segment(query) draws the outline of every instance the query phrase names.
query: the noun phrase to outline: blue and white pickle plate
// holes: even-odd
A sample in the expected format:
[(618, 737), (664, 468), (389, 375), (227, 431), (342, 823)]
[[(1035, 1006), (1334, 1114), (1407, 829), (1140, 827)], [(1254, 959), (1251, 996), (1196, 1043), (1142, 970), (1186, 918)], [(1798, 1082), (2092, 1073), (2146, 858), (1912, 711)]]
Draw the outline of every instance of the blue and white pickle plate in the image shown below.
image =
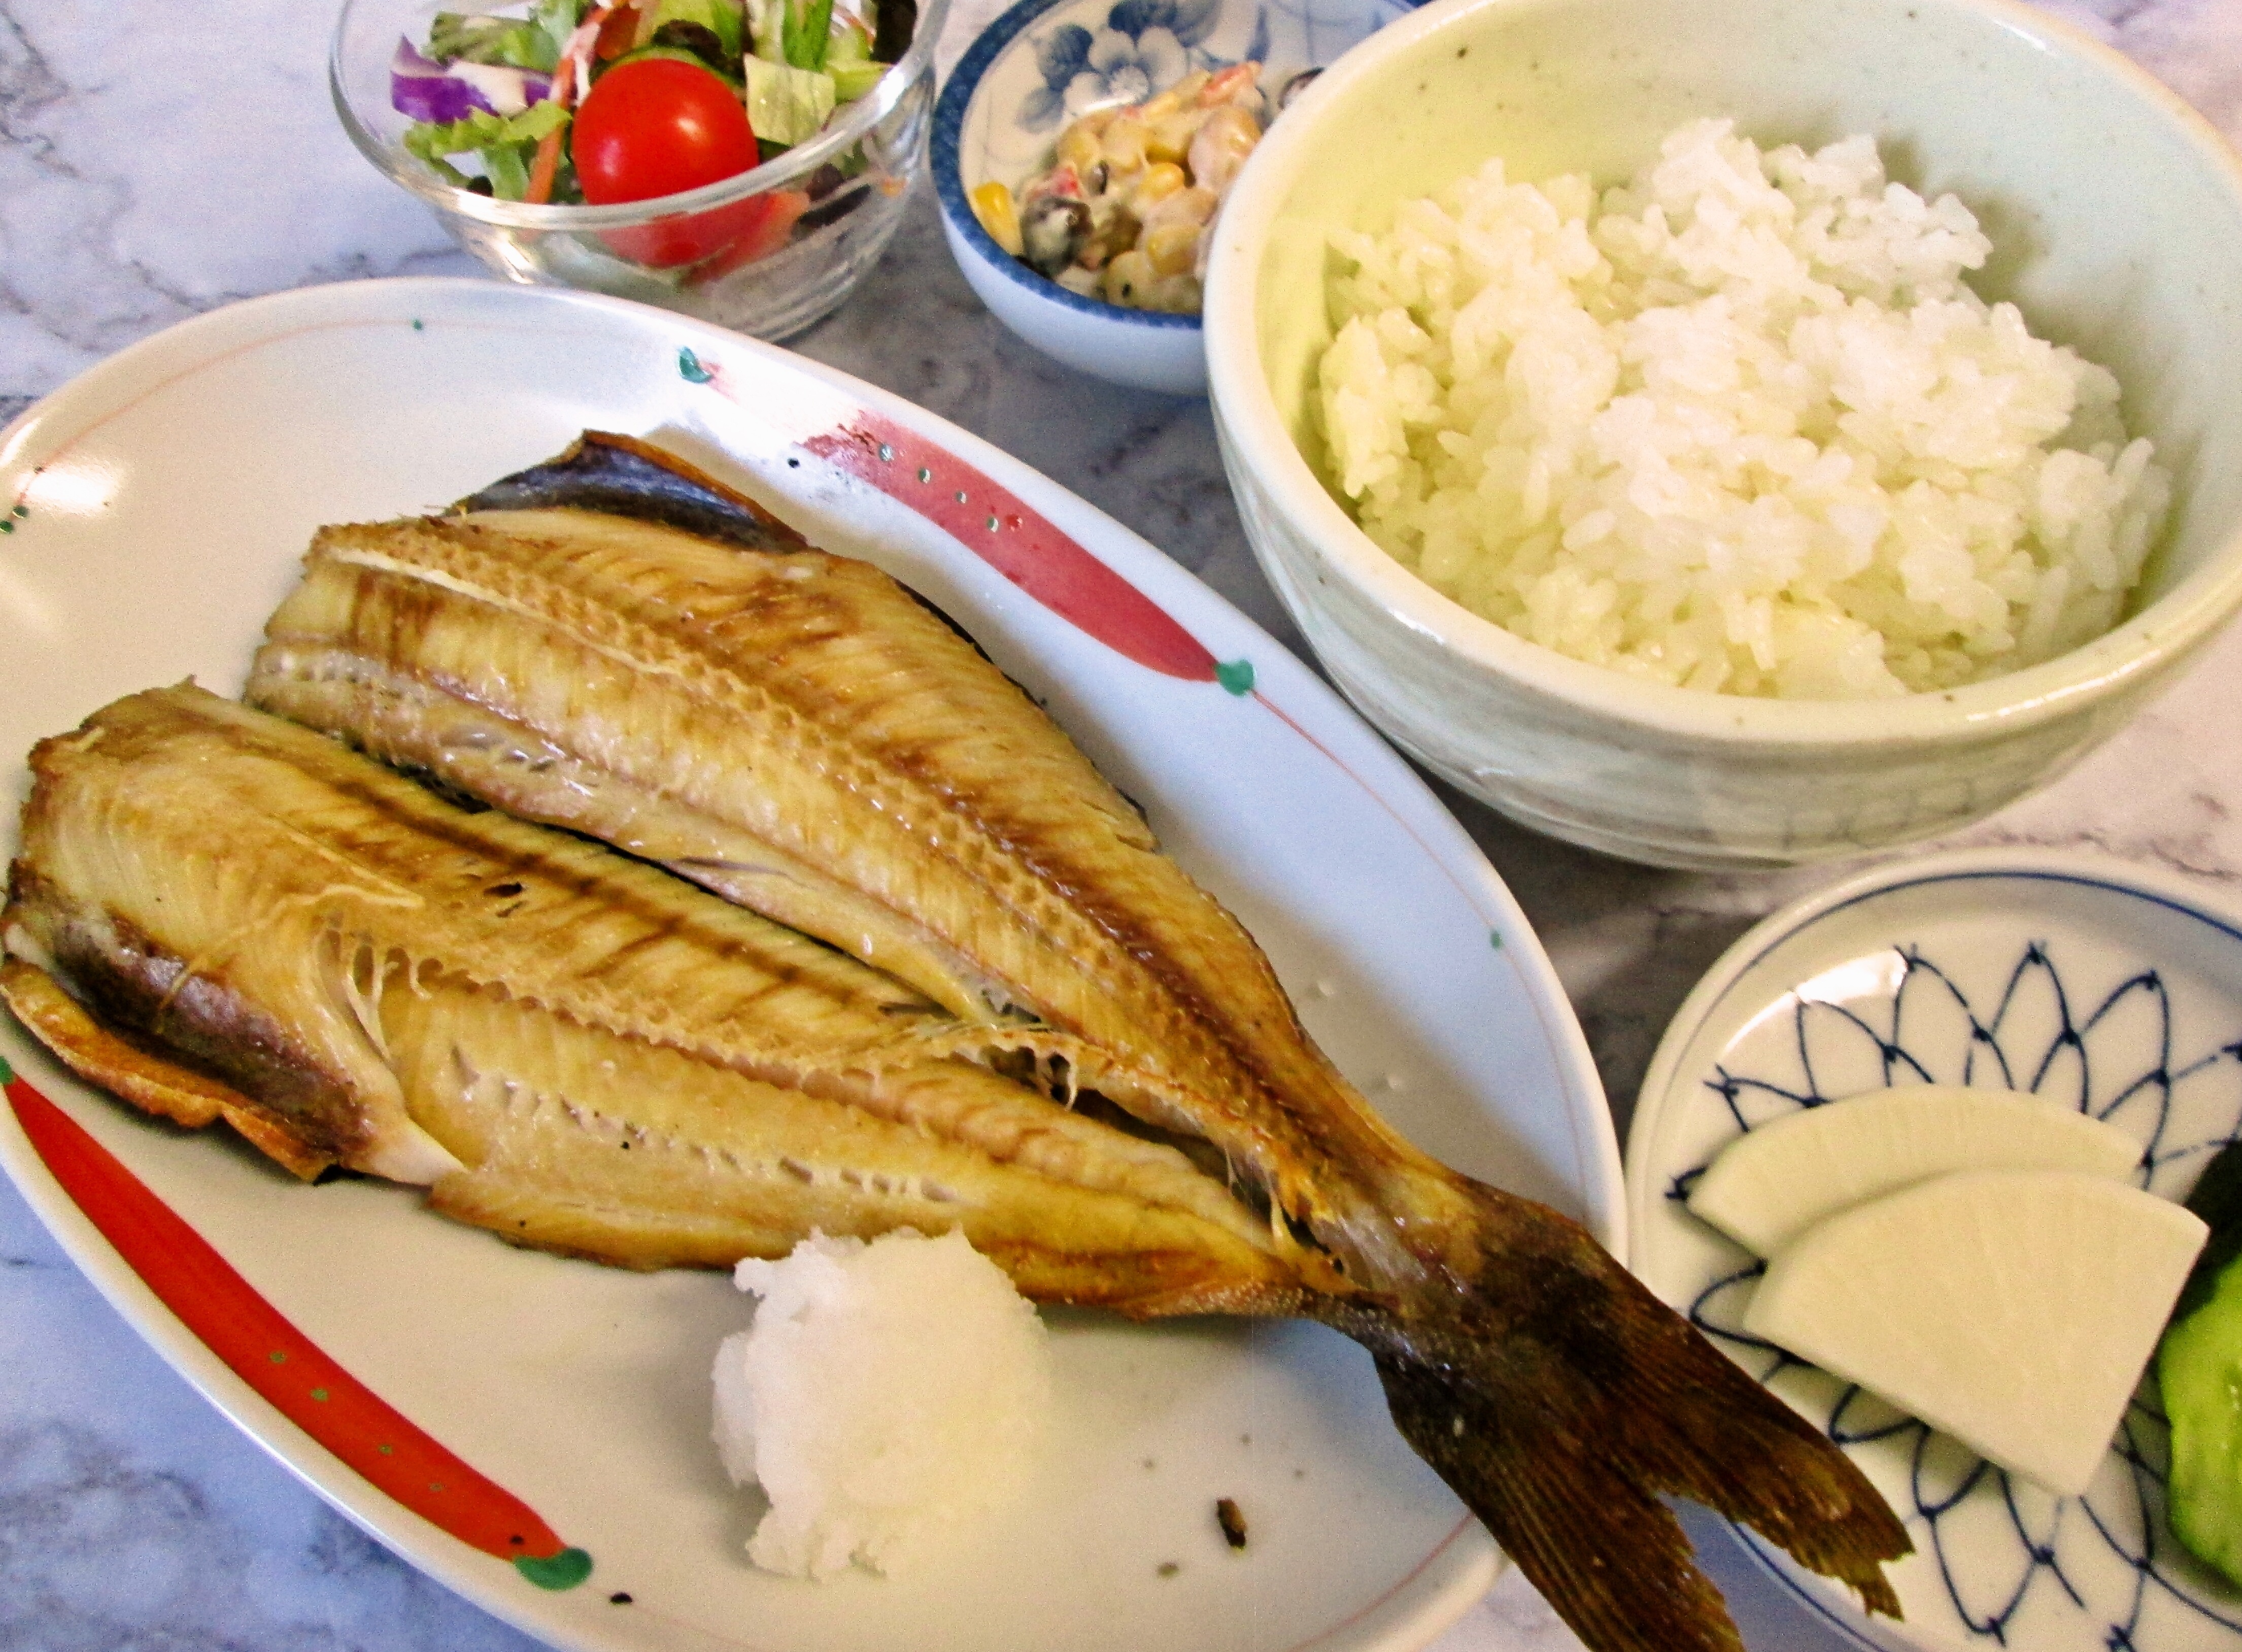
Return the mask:
[(1934, 1082), (2030, 1090), (2128, 1129), (2143, 1145), (2137, 1184), (2183, 1199), (2212, 1153), (2242, 1132), (2242, 918), (2224, 913), (2197, 883), (2075, 853), (2008, 849), (1951, 854), (1881, 866), (1774, 915), (1740, 940), (1691, 994), (1665, 1035), (1641, 1090), (1627, 1151), (1634, 1266), (1655, 1291), (1844, 1447), (1906, 1521), (1916, 1553), (1892, 1569), (1905, 1623), (1866, 1617), (1844, 1589), (1798, 1570), (1746, 1532), (1739, 1534), (1772, 1574), (1857, 1645), (1883, 1649), (2025, 1648), (2030, 1652), (2184, 1652), (2242, 1648), (2242, 1596), (2186, 1556), (2164, 1522), (2168, 1430), (2151, 1379), (2142, 1386), (2088, 1494), (2062, 1500), (1984, 1462), (1963, 1445), (1742, 1331), (1742, 1311), (1763, 1266), (1688, 1212), (1683, 1200), (1710, 1158), (1739, 1134), (1798, 1110), (1880, 1087)]

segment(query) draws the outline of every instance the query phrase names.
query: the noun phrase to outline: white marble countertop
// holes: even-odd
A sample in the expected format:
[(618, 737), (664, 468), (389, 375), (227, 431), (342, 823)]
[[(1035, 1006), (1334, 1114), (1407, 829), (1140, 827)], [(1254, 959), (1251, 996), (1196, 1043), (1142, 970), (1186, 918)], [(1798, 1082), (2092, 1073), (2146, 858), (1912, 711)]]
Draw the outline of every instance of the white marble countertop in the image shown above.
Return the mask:
[[(480, 272), (420, 206), (362, 162), (335, 125), (323, 78), (330, 7), (241, 0), (220, 10), (144, 1), (0, 0), (0, 423), (108, 353), (186, 315), (273, 289), (372, 276)], [(176, 1378), (95, 1293), (4, 1183), (0, 1183), (0, 1649), (101, 1652), (120, 1648), (524, 1652), (535, 1643), (417, 1575), (319, 1501)], [(1151, 540), (1292, 647), (1299, 641), (1251, 560), (1223, 480), (1204, 403), (1110, 391), (1042, 359), (997, 326), (956, 274), (923, 193), (883, 265), (840, 312), (795, 343), (805, 353), (891, 389), (1006, 448)], [(1840, 870), (1726, 879), (1632, 868), (1539, 839), (1453, 796), (1448, 798), (1541, 931), (1585, 1025), (1622, 1129), (1658, 1033), (1697, 976), (1759, 916)], [(2242, 871), (2242, 631), (2232, 631), (2122, 737), (2053, 788), (1952, 842), (2078, 844), (2232, 888)], [(2242, 0), (2071, 0), (2055, 8), (2133, 56), (2242, 144)], [(1718, 1529), (1698, 1521), (1702, 1548), (1755, 1652), (1812, 1652), (1838, 1644), (1764, 1588)], [(1438, 1652), (1521, 1652), (1578, 1645), (1514, 1575), (1437, 1642)], [(996, 3), (966, 0), (944, 41), (946, 63)]]

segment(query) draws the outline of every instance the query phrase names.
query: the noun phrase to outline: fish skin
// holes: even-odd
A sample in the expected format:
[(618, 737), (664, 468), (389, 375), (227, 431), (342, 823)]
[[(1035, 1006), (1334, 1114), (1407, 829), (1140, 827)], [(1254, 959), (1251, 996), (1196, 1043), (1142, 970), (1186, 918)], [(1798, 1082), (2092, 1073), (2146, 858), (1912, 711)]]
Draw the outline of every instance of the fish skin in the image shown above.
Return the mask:
[(802, 535), (752, 498), (668, 451), (634, 438), (607, 433), (588, 433), (553, 460), (502, 479), (459, 503), (460, 511), (567, 507), (667, 526), (746, 548), (779, 551), (809, 548)]
[(33, 1034), (70, 1067), (149, 1113), (195, 1130), (222, 1119), (300, 1179), (315, 1180), (333, 1161), (307, 1146), (299, 1132), (275, 1128), (262, 1111), (236, 1088), (192, 1065), (185, 1053), (125, 1035), (97, 1018), (61, 987), (48, 968), (10, 957), (0, 960), (0, 997)]
[[(965, 1058), (1025, 1051), (1156, 1125), (1208, 1142), (1265, 1203), (1274, 1238), (1299, 1237), (1339, 1273), (1281, 1308), (1330, 1323), (1372, 1349), (1397, 1423), (1581, 1637), (1600, 1652), (1732, 1652), (1735, 1634), (1660, 1495), (1683, 1495), (1754, 1526), (1808, 1565), (1850, 1583), (1871, 1610), (1899, 1615), (1880, 1565), (1911, 1548), (1894, 1514), (1843, 1454), (1663, 1306), (1569, 1218), (1446, 1170), (1391, 1131), (1318, 1051), (1245, 931), (1160, 853), (1143, 823), (988, 662), (900, 586), (812, 550), (697, 547), (668, 527), (629, 527), (569, 507), (566, 476), (614, 439), (592, 434), (570, 453), (440, 520), (328, 530), (313, 544), (303, 586), (274, 614), (247, 694), (492, 802), (644, 851), (612, 822), (666, 809), (700, 842), (775, 843), (839, 891), (826, 915), (848, 913), (848, 890), (879, 909), (879, 923), (815, 930), (878, 962), (881, 924), (915, 928), (950, 980), (912, 979), (970, 1022), (934, 1038)], [(503, 720), (508, 738), (569, 766), (567, 787), (507, 786), (500, 766), (460, 760), (442, 736), (447, 706)], [(753, 902), (769, 887), (751, 881), (722, 893)]]

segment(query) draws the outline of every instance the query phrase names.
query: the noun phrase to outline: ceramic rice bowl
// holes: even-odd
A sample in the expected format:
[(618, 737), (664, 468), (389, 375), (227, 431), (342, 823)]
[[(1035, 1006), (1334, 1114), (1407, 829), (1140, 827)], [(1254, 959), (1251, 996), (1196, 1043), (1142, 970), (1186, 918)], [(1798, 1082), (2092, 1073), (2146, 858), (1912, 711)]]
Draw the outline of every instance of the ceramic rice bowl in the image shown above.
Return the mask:
[[(1305, 93), (1258, 150), (1226, 204), (1210, 268), (1205, 312), (1212, 400), (1229, 477), (1259, 562), (1335, 682), (1385, 734), (1442, 777), (1531, 828), (1633, 860), (1696, 869), (1768, 867), (1853, 854), (1957, 828), (2050, 781), (2119, 727), (2242, 603), (2242, 398), (2232, 394), (2232, 363), (2242, 357), (2242, 166), (2205, 123), (2124, 59), (2035, 10), (1994, 0), (1440, 0), (1353, 50)], [(1316, 359), (1332, 335), (1325, 289), (1335, 228), (1384, 229), (1397, 201), (1428, 193), (1500, 153), (1518, 181), (1586, 170), (1601, 186), (1629, 176), (1675, 126), (1701, 116), (1728, 116), (1762, 147), (1873, 134), (1894, 177), (1929, 197), (1955, 191), (1993, 238), (1993, 258), (1970, 281), (1985, 299), (2015, 300), (2034, 330), (2116, 373), (2128, 428), (2151, 437), (2173, 478), (2173, 507), (2127, 616), (2112, 632), (2057, 658), (1984, 682), (1893, 700), (1783, 702), (1701, 693), (1637, 680), (1534, 645), (1443, 597), (1366, 538), (1317, 473)]]

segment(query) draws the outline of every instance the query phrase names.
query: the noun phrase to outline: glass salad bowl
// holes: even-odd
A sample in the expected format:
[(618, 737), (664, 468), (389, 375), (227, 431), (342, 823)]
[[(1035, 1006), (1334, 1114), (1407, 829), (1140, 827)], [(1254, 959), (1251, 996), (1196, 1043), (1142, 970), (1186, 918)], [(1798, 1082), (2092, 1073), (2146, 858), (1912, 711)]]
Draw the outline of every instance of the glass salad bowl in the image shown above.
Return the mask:
[[(480, 118), (521, 108), (525, 80), (507, 69), (471, 71), (472, 95), (424, 57), (446, 0), (347, 0), (333, 37), (328, 71), (334, 104), (351, 140), (386, 175), (429, 204), (453, 238), (507, 280), (600, 292), (654, 304), (771, 340), (793, 336), (832, 312), (874, 264), (897, 228), (907, 196), (924, 165), (934, 87), (934, 49), (949, 0), (919, 0), (908, 45), (867, 93), (839, 106), (821, 130), (780, 151), (763, 143), (763, 163), (710, 183), (650, 198), (597, 205), (523, 200), (518, 159), (487, 166), (472, 153), (425, 158), (406, 144), (416, 121), (394, 102), (453, 120), (471, 95)], [(531, 23), (556, 40), (567, 33), (566, 0), (543, 0)], [(527, 77), (527, 103), (539, 104), (547, 76)], [(427, 77), (402, 94), (393, 93), (393, 75)], [(447, 12), (447, 29), (487, 21)], [(591, 0), (572, 0), (587, 20), (601, 10)], [(641, 56), (682, 57), (657, 43)]]

